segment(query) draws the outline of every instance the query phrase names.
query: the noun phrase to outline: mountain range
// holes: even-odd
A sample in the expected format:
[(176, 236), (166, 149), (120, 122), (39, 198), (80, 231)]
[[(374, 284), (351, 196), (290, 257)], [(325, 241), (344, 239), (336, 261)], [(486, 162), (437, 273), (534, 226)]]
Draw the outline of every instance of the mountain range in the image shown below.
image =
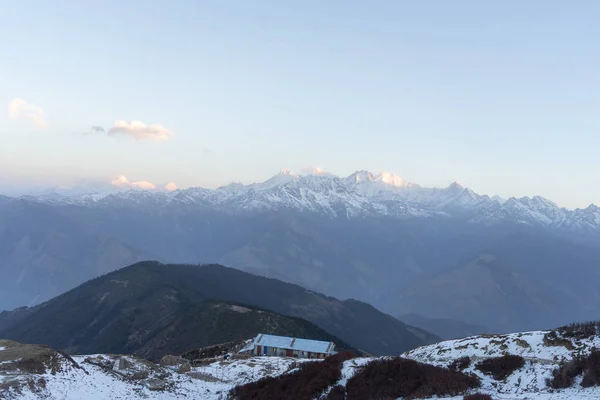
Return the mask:
[(288, 170), (283, 170), (264, 182), (246, 185), (234, 183), (217, 189), (192, 188), (174, 191), (120, 190), (108, 190), (104, 185), (96, 193), (93, 186), (77, 187), (71, 190), (38, 196), (23, 196), (23, 198), (50, 204), (92, 206), (135, 206), (164, 207), (176, 205), (195, 205), (206, 206), (232, 213), (283, 209), (317, 213), (333, 218), (342, 218), (385, 216), (402, 219), (409, 218), (458, 218), (470, 224), (498, 224), (504, 221), (547, 228), (575, 234), (600, 234), (600, 208), (592, 204), (584, 209), (568, 210), (540, 196), (504, 199), (497, 196), (480, 195), (456, 182), (445, 188), (429, 188), (407, 181), (396, 175), (386, 172), (375, 174), (362, 169), (342, 179), (319, 170), (314, 174), (302, 176)]
[[(302, 177), (287, 170), (264, 182), (249, 185), (233, 184), (217, 189), (193, 188), (169, 192), (134, 190), (0, 198), (0, 309), (36, 305), (95, 277), (139, 261), (151, 259), (167, 263), (219, 263), (259, 275), (280, 279), (342, 299), (352, 298), (369, 303), (393, 316), (415, 314), (423, 320), (454, 320), (500, 332), (549, 328), (571, 322), (599, 318), (595, 305), (600, 298), (600, 209), (592, 204), (586, 209), (568, 210), (540, 197), (503, 199), (478, 194), (456, 182), (445, 188), (425, 188), (388, 173), (374, 174), (362, 170), (342, 179), (322, 172)], [(435, 328), (440, 336), (453, 337), (457, 327), (448, 325), (448, 332)]]

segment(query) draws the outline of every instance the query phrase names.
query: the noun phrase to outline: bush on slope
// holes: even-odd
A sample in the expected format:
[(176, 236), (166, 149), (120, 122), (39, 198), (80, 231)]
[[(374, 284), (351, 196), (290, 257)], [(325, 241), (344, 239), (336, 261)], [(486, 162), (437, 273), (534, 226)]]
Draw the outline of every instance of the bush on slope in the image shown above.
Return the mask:
[(511, 375), (514, 371), (523, 367), (525, 363), (524, 358), (518, 355), (506, 354), (505, 356), (489, 358), (480, 362), (476, 365), (476, 369), (487, 375), (491, 376), (497, 380), (502, 380)]
[(600, 386), (600, 350), (594, 349), (589, 355), (585, 356), (576, 357), (573, 359), (562, 363), (553, 373), (553, 377), (548, 380), (548, 385), (554, 389), (562, 389), (572, 387), (577, 376), (584, 375), (581, 384), (584, 387)]
[[(320, 362), (303, 362), (296, 371), (276, 377), (267, 377), (245, 385), (235, 387), (230, 393), (230, 398), (234, 400), (261, 400), (282, 399), (311, 400), (320, 395), (341, 379), (341, 369), (343, 362), (355, 357), (353, 353), (348, 352), (346, 353), (341, 353), (331, 356)], [(335, 393), (339, 392), (338, 388)]]
[(460, 372), (417, 362), (412, 360), (401, 358), (389, 358), (372, 361), (355, 374), (347, 383), (347, 400), (378, 399), (396, 399), (400, 397), (408, 399), (464, 394), (469, 389), (479, 387), (481, 383), (477, 377)]

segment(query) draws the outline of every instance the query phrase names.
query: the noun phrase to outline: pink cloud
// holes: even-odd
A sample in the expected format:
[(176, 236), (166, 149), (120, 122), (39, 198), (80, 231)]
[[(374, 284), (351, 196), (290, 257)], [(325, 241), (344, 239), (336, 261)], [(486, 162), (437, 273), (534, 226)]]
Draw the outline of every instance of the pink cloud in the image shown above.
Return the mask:
[(124, 188), (133, 188), (145, 190), (152, 190), (156, 189), (156, 185), (150, 182), (146, 181), (137, 181), (131, 182), (128, 178), (122, 175), (111, 181), (113, 182), (110, 183), (114, 186)]
[(160, 125), (147, 125), (140, 121), (133, 120), (131, 123), (121, 120), (115, 122), (113, 126), (108, 131), (108, 135), (123, 135), (131, 137), (137, 141), (168, 141), (174, 134), (172, 131)]
[(28, 103), (24, 100), (20, 98), (14, 98), (9, 104), (9, 117), (13, 119), (27, 119), (33, 122), (37, 126), (41, 128), (45, 128), (46, 126), (44, 114), (44, 110), (39, 106), (32, 103)]

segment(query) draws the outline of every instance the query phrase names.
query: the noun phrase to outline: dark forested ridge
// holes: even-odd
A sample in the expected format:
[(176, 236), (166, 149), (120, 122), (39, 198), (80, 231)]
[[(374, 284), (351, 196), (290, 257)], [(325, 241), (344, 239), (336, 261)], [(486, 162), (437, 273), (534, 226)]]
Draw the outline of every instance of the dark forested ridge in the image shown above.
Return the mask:
[[(305, 335), (315, 337), (325, 335), (325, 331), (354, 348), (374, 355), (397, 354), (408, 349), (438, 340), (436, 336), (420, 329), (408, 326), (364, 303), (353, 300), (342, 301), (307, 290), (299, 286), (268, 278), (261, 277), (218, 265), (166, 265), (156, 262), (141, 262), (87, 282), (68, 292), (27, 311), (28, 315), (7, 324), (0, 336), (28, 343), (43, 343), (59, 349), (77, 353), (112, 352), (129, 352), (154, 357), (169, 350), (184, 351), (192, 348), (250, 336), (272, 324), (274, 333)], [(239, 309), (223, 306), (222, 302), (248, 305), (281, 314), (306, 319), (323, 330), (317, 331), (306, 323), (273, 314), (263, 315), (261, 310), (250, 310), (247, 316)], [(179, 346), (171, 343), (187, 338)], [(246, 325), (245, 329), (238, 327), (237, 323)], [(9, 321), (9, 313), (5, 313), (5, 320)]]

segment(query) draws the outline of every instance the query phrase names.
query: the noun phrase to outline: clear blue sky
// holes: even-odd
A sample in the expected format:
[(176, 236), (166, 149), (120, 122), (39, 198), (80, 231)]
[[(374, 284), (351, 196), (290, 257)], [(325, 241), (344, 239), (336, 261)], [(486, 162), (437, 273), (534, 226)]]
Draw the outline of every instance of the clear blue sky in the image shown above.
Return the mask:
[[(3, 2), (0, 17), (0, 167), (0, 182), (62, 184), (80, 179), (107, 180), (123, 174), (133, 181), (174, 182), (180, 187), (194, 185), (213, 187), (233, 181), (251, 182), (267, 178), (283, 168), (298, 170), (313, 165), (343, 176), (358, 169), (387, 170), (426, 186), (445, 186), (456, 179), (480, 193), (521, 196), (540, 194), (570, 208), (600, 201), (600, 2), (594, 1), (270, 1), (19, 1)], [(113, 127), (117, 120), (163, 126), (148, 133), (147, 128)], [(162, 140), (135, 140), (154, 136), (158, 132)]]

